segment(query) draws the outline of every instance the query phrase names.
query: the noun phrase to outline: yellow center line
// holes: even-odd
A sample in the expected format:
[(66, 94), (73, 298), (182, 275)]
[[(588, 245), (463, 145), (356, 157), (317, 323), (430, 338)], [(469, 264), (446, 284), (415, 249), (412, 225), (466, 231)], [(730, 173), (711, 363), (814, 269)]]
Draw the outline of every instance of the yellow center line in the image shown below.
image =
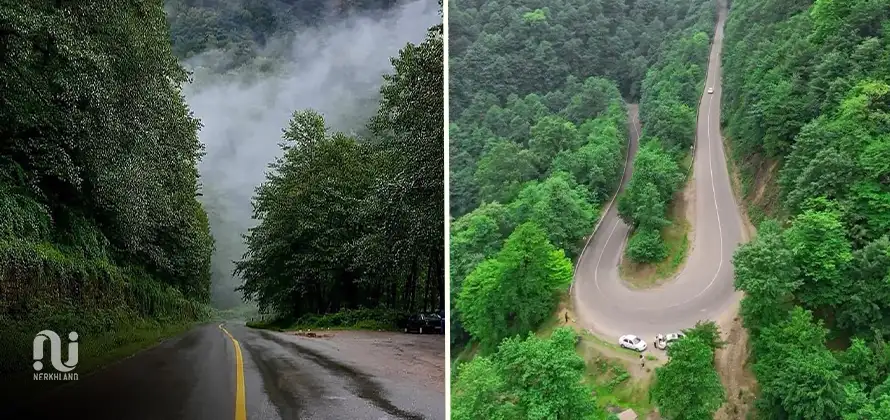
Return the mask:
[(236, 382), (235, 405), (235, 420), (246, 420), (245, 391), (243, 365), (243, 360), (239, 342), (223, 327), (224, 323), (219, 325), (219, 327), (231, 340), (234, 346), (236, 362)]

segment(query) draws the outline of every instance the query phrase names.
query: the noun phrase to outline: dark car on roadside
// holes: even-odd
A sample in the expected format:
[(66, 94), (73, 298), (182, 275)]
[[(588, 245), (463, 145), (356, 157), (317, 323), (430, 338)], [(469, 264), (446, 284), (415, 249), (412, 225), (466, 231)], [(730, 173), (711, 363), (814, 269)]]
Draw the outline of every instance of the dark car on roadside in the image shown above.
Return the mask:
[(419, 313), (410, 316), (407, 320), (404, 330), (405, 333), (415, 332), (415, 331), (421, 334), (432, 333), (439, 333), (444, 331), (443, 324), (443, 320), (439, 315), (432, 313)]

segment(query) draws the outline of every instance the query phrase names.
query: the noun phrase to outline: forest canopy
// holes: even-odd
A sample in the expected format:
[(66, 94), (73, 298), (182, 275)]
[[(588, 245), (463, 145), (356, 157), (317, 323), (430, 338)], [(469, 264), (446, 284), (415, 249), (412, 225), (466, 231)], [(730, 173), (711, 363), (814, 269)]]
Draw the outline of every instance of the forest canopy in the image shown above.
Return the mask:
[[(890, 68), (886, 65), (890, 52), (890, 1), (765, 1), (735, 0), (727, 23), (724, 62), (724, 116), (726, 131), (750, 191), (755, 178), (766, 194), (778, 197), (778, 204), (755, 208), (762, 218), (756, 239), (737, 250), (734, 260), (736, 288), (745, 292), (740, 311), (752, 338), (754, 371), (761, 390), (756, 409), (765, 418), (875, 419), (890, 417), (890, 348), (887, 344), (890, 294), (890, 166), (890, 141)], [(774, 166), (777, 182), (763, 183), (761, 175)]]

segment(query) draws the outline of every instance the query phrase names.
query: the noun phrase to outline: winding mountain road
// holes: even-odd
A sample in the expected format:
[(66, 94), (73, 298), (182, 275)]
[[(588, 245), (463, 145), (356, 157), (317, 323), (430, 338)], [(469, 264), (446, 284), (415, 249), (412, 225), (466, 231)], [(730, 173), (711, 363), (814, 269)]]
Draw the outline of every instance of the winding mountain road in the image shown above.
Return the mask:
[[(697, 137), (694, 152), (694, 204), (694, 220), (690, 220), (696, 232), (684, 269), (672, 281), (659, 287), (646, 290), (631, 290), (619, 276), (618, 267), (629, 233), (629, 227), (619, 218), (614, 203), (610, 206), (578, 260), (572, 292), (574, 307), (580, 325), (605, 338), (614, 340), (624, 334), (634, 334), (650, 342), (654, 335), (692, 327), (699, 320), (716, 319), (739, 299), (740, 294), (734, 290), (731, 259), (736, 248), (743, 240), (743, 223), (732, 190), (720, 132), (720, 64), (726, 9), (721, 3), (708, 65), (706, 87), (714, 87), (713, 94), (704, 93), (698, 110)], [(620, 190), (624, 189), (632, 174), (634, 156), (637, 150), (640, 128), (635, 107), (631, 107), (630, 148)]]

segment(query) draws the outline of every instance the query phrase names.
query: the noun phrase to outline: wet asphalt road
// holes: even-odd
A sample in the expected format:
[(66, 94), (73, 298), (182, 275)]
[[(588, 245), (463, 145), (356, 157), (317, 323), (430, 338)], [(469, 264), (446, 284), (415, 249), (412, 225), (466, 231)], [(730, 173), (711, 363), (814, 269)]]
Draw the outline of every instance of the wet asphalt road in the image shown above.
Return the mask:
[[(88, 376), (82, 374), (79, 380), (61, 387), (19, 412), (0, 415), (4, 419), (43, 419), (82, 416), (97, 420), (276, 420), (353, 419), (358, 420), (411, 419), (445, 420), (445, 395), (405, 381), (372, 376), (359, 366), (339, 355), (336, 348), (285, 334), (251, 329), (243, 325), (226, 323), (224, 327), (231, 335), (232, 339), (216, 324), (201, 326)], [(237, 406), (237, 357), (232, 337), (239, 343), (243, 369), (244, 404), (240, 410)]]

